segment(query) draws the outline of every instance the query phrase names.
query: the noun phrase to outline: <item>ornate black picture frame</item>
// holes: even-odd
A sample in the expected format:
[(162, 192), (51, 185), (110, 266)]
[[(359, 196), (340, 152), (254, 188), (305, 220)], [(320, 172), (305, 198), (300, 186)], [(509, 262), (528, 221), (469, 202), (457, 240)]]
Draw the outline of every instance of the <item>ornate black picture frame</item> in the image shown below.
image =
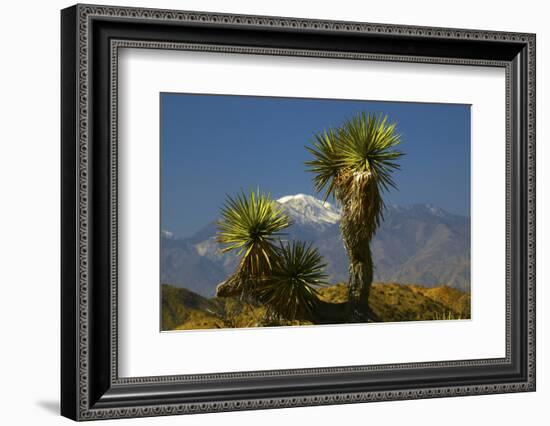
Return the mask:
[[(75, 420), (85, 420), (377, 401), (528, 391), (535, 391), (535, 34), (345, 22), (83, 5), (76, 5), (61, 12), (62, 88), (62, 187), (62, 267), (61, 300), (62, 339), (61, 414)], [(117, 336), (117, 101), (117, 52), (120, 47), (190, 50), (368, 60), (503, 67), (506, 71), (506, 198), (506, 354), (505, 358), (421, 363), (350, 366), (327, 366), (323, 368), (173, 376), (122, 378), (118, 377)]]

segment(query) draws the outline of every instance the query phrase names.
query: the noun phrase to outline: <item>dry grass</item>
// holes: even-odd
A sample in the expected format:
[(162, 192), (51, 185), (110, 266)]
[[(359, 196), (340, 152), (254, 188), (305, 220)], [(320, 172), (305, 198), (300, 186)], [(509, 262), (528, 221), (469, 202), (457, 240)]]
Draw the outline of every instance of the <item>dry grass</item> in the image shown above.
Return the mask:
[[(173, 330), (231, 328), (243, 328), (282, 325), (288, 326), (293, 325), (326, 324), (346, 323), (344, 315), (347, 298), (347, 286), (341, 283), (319, 289), (321, 304), (315, 318), (273, 323), (266, 317), (265, 307), (245, 302), (237, 298), (217, 298), (207, 299), (188, 290), (165, 285), (162, 286), (162, 330)], [(430, 288), (414, 285), (391, 283), (373, 283), (369, 303), (375, 315), (383, 322), (454, 319), (470, 319), (470, 294), (445, 286)]]

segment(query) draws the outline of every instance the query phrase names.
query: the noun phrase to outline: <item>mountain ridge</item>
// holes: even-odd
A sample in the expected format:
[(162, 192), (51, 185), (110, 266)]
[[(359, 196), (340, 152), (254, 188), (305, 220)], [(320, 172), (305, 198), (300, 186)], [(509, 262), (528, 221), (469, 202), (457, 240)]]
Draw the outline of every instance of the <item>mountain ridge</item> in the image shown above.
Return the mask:
[[(427, 204), (387, 205), (384, 214), (384, 219), (371, 244), (375, 268), (375, 280), (418, 284), (427, 286), (448, 285), (463, 291), (470, 291), (470, 218), (450, 213), (432, 204)], [(216, 240), (216, 222), (212, 221), (188, 238), (181, 238), (166, 230), (161, 231), (161, 282), (186, 287), (206, 297), (212, 296), (216, 285), (236, 269), (238, 259), (231, 253), (221, 253), (219, 244)], [(332, 283), (347, 281), (348, 261), (339, 230), (340, 211), (336, 206), (306, 194), (296, 194), (282, 197), (276, 200), (293, 222), (282, 239), (297, 239), (310, 242), (317, 247), (328, 263), (327, 270)]]

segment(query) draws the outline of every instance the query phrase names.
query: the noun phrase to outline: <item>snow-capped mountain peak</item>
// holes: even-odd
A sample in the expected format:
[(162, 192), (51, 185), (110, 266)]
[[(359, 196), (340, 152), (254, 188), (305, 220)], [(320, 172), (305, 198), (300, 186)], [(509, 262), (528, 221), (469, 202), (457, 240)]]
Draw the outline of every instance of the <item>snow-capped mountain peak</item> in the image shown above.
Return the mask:
[(337, 223), (340, 219), (340, 210), (330, 203), (318, 199), (310, 195), (302, 194), (295, 194), (282, 197), (276, 200), (293, 220), (295, 223), (304, 224), (327, 225)]
[(176, 238), (172, 232), (165, 230), (161, 230), (161, 235), (163, 238), (170, 239), (174, 239)]

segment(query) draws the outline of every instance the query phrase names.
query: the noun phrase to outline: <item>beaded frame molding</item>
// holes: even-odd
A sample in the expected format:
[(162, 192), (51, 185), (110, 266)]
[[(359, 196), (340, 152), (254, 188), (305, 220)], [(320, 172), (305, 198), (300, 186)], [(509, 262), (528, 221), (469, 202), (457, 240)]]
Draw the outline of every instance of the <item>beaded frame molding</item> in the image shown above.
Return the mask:
[[(61, 294), (62, 336), (61, 414), (75, 420), (86, 420), (256, 409), (528, 391), (535, 391), (535, 38), (533, 34), (271, 17), (87, 5), (78, 5), (62, 10), (62, 290)], [(117, 271), (118, 188), (117, 177), (118, 52), (120, 48), (180, 50), (285, 56), (302, 56), (349, 60), (406, 62), (500, 67), (506, 70), (506, 353), (505, 358), (398, 364), (354, 366), (212, 374), (122, 378), (118, 376)]]

